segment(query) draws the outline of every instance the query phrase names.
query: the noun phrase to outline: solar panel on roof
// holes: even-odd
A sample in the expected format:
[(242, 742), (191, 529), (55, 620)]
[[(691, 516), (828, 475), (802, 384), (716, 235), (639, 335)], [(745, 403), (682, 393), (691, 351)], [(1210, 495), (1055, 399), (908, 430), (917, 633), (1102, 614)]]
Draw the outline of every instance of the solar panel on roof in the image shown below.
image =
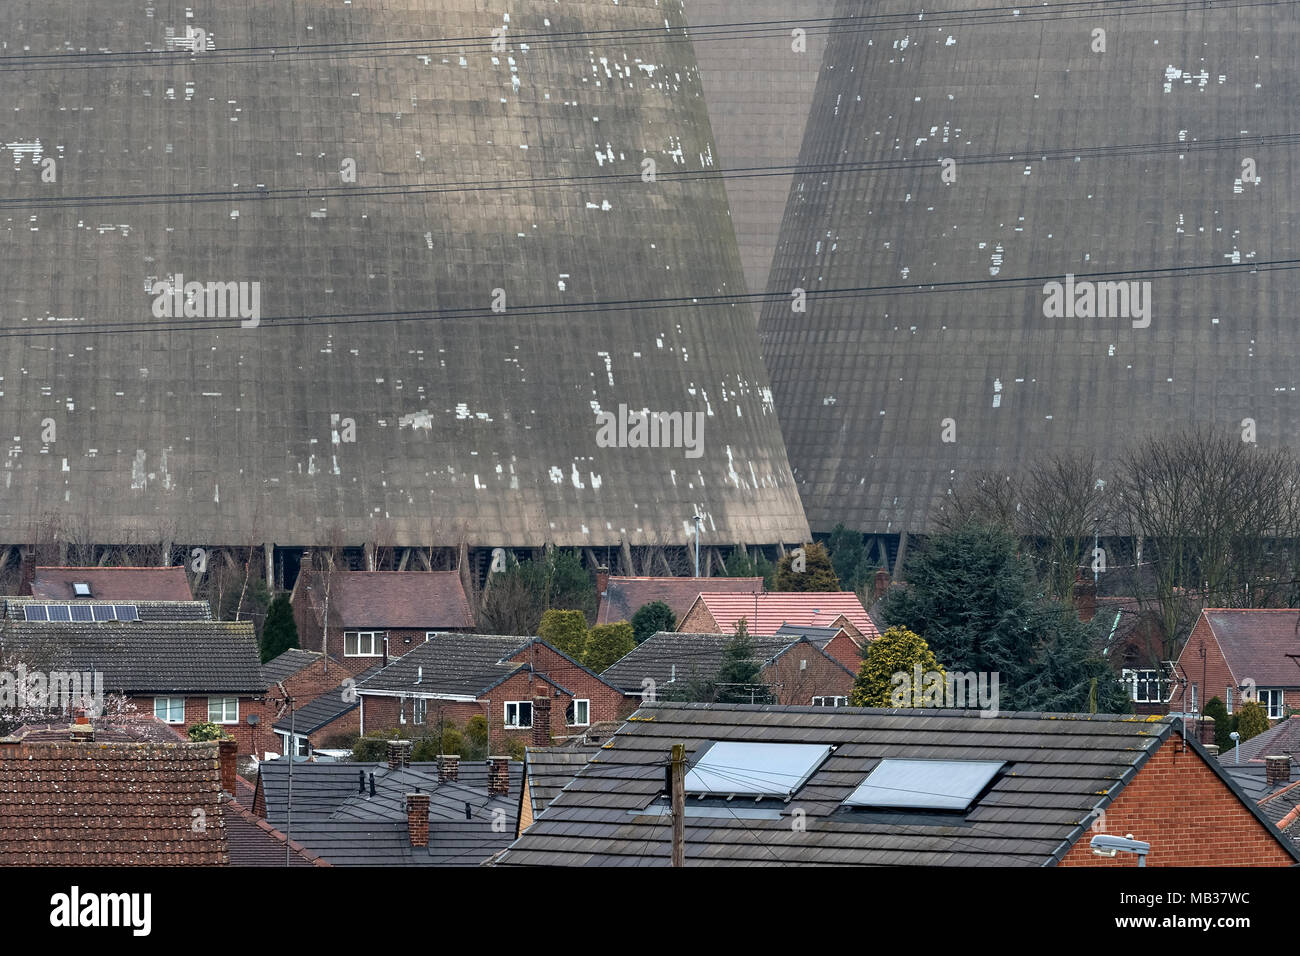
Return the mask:
[(70, 605), (71, 617), (73, 621), (89, 621), (93, 620), (92, 608), (88, 605)]
[(844, 802), (844, 806), (965, 811), (1006, 763), (1002, 761), (907, 759), (886, 758), (882, 760)]
[(138, 620), (138, 612), (136, 606), (132, 605), (115, 605), (116, 616), (118, 621), (134, 621)]
[(92, 605), (93, 621), (110, 621), (115, 619), (114, 607), (110, 605)]
[(24, 607), (25, 620), (30, 621), (44, 621), (48, 620), (48, 615), (46, 605), (29, 604)]
[(789, 797), (802, 786), (832, 750), (829, 745), (722, 742), (715, 742), (700, 756), (686, 775), (685, 788), (686, 793), (720, 796)]
[(71, 617), (68, 605), (48, 605), (49, 621), (70, 621)]

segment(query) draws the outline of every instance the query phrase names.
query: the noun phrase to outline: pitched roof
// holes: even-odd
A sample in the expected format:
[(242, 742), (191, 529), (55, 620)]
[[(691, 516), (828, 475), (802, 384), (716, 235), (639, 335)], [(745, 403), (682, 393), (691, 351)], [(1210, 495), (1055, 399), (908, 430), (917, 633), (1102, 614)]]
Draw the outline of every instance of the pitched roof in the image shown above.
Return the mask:
[(734, 631), (740, 619), (746, 618), (750, 635), (773, 635), (783, 624), (829, 626), (842, 615), (856, 627), (866, 639), (875, 639), (879, 632), (854, 592), (767, 592), (759, 594), (742, 595), (703, 591), (696, 600), (708, 608), (720, 631)]
[(1258, 687), (1300, 687), (1300, 609), (1204, 609), (1202, 613), (1219, 645), (1236, 680), (1253, 679)]
[[(457, 781), (439, 782), (435, 763), (415, 763), (393, 771), (384, 763), (293, 763), (292, 837), (334, 865), (436, 866), (479, 865), (507, 845), (515, 833), (523, 764), (511, 761), (509, 795), (489, 796), (487, 762), (461, 760)], [(288, 761), (276, 760), (261, 763), (258, 786), (263, 791), (268, 823), (284, 826), (288, 783)], [(405, 794), (419, 791), (430, 795), (428, 848), (410, 847)], [(376, 796), (369, 797), (369, 778), (374, 775)], [(364, 775), (365, 790), (360, 789), (360, 775)], [(470, 820), (465, 817), (466, 805), (470, 808)]]
[(0, 630), (0, 652), (34, 663), (69, 671), (102, 673), (104, 689), (110, 693), (215, 693), (260, 694), (268, 688), (261, 672), (258, 648), (251, 622), (181, 622), (164, 624), (139, 622), (59, 623), (8, 621)]
[[(278, 866), (326, 866), (331, 865), (293, 839), (288, 839), (285, 835), (247, 808), (234, 801), (225, 801), (223, 805), (225, 825), (229, 849), (229, 862), (231, 866), (273, 867)], [(286, 862), (286, 842), (289, 848)]]
[[(1182, 727), (1172, 718), (1145, 719), (1125, 716), (1013, 713), (988, 718), (971, 711), (788, 707), (657, 703), (640, 708), (498, 861), (508, 865), (668, 865), (671, 835), (663, 769), (672, 744), (682, 741), (691, 760), (712, 742), (815, 744), (833, 748), (789, 799), (729, 801), (721, 796), (687, 801), (687, 865), (1053, 865), (1087, 832), (1092, 813), (1109, 805), (1156, 750)], [(964, 813), (943, 813), (846, 807), (841, 804), (885, 758), (1006, 762)], [(1259, 808), (1248, 800), (1193, 739), (1187, 743), (1267, 827)], [(802, 829), (791, 826), (795, 809), (806, 815)], [(1298, 861), (1300, 852), (1286, 844)]]
[(598, 747), (591, 746), (578, 749), (568, 747), (552, 748), (525, 747), (524, 771), (528, 784), (528, 791), (534, 815), (540, 814), (555, 797), (598, 752)]
[[(140, 742), (171, 743), (189, 740), (174, 726), (165, 723), (150, 714), (135, 714), (128, 718), (94, 718), (91, 722), (95, 729), (93, 743), (117, 743)], [(25, 724), (14, 730), (11, 736), (30, 742), (71, 742), (71, 723), (67, 720)]]
[(360, 697), (355, 692), (356, 686), (381, 670), (381, 665), (377, 664), (359, 674), (345, 679), (356, 683), (348, 683), (346, 694), (343, 681), (332, 689), (318, 695), (294, 711), (292, 715), (286, 710), (275, 719), (273, 730), (302, 735), (308, 735), (326, 726), (345, 714), (360, 707)]
[[(640, 693), (644, 686), (643, 681), (650, 680), (662, 691), (675, 681), (686, 681), (697, 678), (710, 679), (718, 673), (727, 644), (734, 639), (734, 634), (659, 632), (647, 639), (601, 673), (601, 677), (625, 693)], [(803, 638), (784, 636), (774, 637), (751, 637), (755, 661), (766, 663)]]
[[(128, 604), (135, 607), (139, 622), (196, 621), (212, 620), (211, 606), (205, 601), (186, 600), (180, 601), (148, 601), (69, 599), (57, 601), (26, 597), (6, 597), (4, 601), (4, 617), (13, 620), (26, 620), (25, 606), (55, 603), (73, 605), (117, 605)], [(55, 623), (74, 623), (70, 622), (50, 622)]]
[[(1263, 760), (1266, 756), (1277, 755), (1300, 755), (1300, 713), (1281, 720), (1265, 731), (1241, 743), (1239, 747), (1241, 761)], [(1235, 762), (1237, 748), (1233, 746), (1220, 755), (1224, 763)]]
[[(227, 835), (222, 822), (217, 744), (213, 743), (0, 743), (0, 865), (50, 866), (123, 865), (222, 865), (228, 861)], [(199, 818), (207, 825), (194, 827)]]
[(90, 583), (93, 598), (102, 600), (123, 601), (192, 601), (193, 597), (184, 568), (180, 566), (164, 567), (74, 567), (37, 566), (31, 588), (32, 596), (49, 600), (68, 600), (76, 597), (72, 584), (79, 582)]
[(261, 665), (261, 673), (269, 685), (279, 682), (311, 666), (324, 656), (321, 652), (292, 648)]
[(788, 635), (794, 637), (804, 637), (819, 647), (823, 647), (841, 633), (849, 633), (842, 627), (805, 626), (788, 624), (784, 624), (776, 630), (775, 635)]
[[(331, 622), (343, 627), (431, 630), (473, 628), (474, 618), (457, 571), (424, 572), (420, 571), (335, 571), (331, 579), (330, 608)], [(301, 578), (301, 585), (319, 623), (323, 612), (322, 572), (309, 572)]]
[(597, 617), (598, 624), (628, 621), (643, 605), (660, 600), (671, 608), (678, 622), (690, 608), (701, 591), (706, 590), (717, 593), (755, 593), (763, 591), (763, 579), (759, 577), (716, 577), (706, 578), (638, 576), (609, 576), (605, 593), (601, 597)]
[(359, 691), (395, 691), (476, 697), (485, 689), (495, 684), (524, 666), (507, 660), (534, 640), (528, 637), (448, 633), (439, 633), (358, 685)]

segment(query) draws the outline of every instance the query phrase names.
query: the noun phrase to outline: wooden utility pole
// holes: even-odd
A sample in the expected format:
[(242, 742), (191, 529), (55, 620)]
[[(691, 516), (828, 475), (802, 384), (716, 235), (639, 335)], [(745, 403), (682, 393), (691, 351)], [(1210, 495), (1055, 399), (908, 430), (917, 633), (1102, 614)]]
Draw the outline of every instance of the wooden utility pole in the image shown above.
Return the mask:
[(685, 752), (684, 744), (679, 743), (673, 745), (671, 753), (671, 803), (673, 832), (672, 837), (672, 867), (684, 867), (685, 834), (684, 829), (684, 806)]

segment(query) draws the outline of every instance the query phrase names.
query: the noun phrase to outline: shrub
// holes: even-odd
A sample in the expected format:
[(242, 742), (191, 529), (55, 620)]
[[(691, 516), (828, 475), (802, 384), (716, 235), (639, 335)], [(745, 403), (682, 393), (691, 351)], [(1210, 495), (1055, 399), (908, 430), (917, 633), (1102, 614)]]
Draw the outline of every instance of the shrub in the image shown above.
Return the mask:
[(216, 741), (226, 739), (231, 739), (230, 735), (218, 724), (210, 722), (204, 722), (193, 725), (188, 731), (188, 736), (191, 741)]

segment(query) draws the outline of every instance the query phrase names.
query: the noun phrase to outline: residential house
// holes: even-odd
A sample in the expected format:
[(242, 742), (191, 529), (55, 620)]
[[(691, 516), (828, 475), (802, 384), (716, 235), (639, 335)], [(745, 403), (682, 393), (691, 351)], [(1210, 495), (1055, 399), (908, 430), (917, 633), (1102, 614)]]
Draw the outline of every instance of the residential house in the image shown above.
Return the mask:
[(612, 576), (603, 568), (597, 571), (598, 608), (597, 625), (630, 620), (644, 604), (660, 601), (669, 606), (678, 621), (688, 612), (701, 591), (720, 593), (761, 593), (764, 589), (762, 577), (713, 577), (707, 578), (656, 576)]
[[(1284, 752), (1249, 759), (1231, 750), (1219, 757), (1222, 767), (1238, 784), (1246, 795), (1257, 802), (1262, 812), (1296, 844), (1300, 846), (1300, 779), (1297, 775), (1297, 759), (1294, 753)], [(1268, 753), (1272, 748), (1265, 746), (1261, 752)], [(1257, 736), (1247, 743), (1256, 742)]]
[(37, 566), (25, 557), (19, 594), (51, 602), (81, 599), (127, 602), (152, 601), (193, 601), (193, 596), (184, 567), (79, 567)]
[[(388, 571), (370, 572), (339, 570), (327, 575), (319, 571), (301, 572), (290, 595), (301, 648), (325, 651), (354, 674), (404, 655), (420, 645), (435, 631), (472, 631), (475, 621), (458, 572)], [(325, 632), (325, 611), (327, 602), (329, 614), (328, 647), (321, 648)]]
[[(713, 680), (721, 667), (727, 645), (735, 636), (730, 634), (698, 634), (659, 632), (648, 638), (604, 671), (601, 677), (629, 697), (638, 700), (670, 695), (676, 686), (684, 686), (694, 681)], [(776, 703), (821, 706), (847, 706), (855, 674), (807, 637), (777, 636), (752, 638), (755, 662), (760, 666), (758, 682), (767, 686)]]
[(113, 621), (156, 623), (186, 621), (212, 621), (211, 607), (206, 601), (184, 600), (142, 600), (138, 601), (71, 598), (62, 600), (26, 597), (9, 597), (3, 599), (5, 618), (10, 620), (61, 623)]
[(272, 727), (280, 742), (280, 754), (305, 759), (312, 757), (316, 750), (346, 745), (349, 738), (361, 732), (360, 698), (357, 689), (359, 683), (378, 673), (382, 668), (377, 664), (353, 678), (345, 678), (341, 683), (301, 705), (295, 705), (292, 710), (282, 705)]
[(1175, 664), (1175, 681), (1169, 701), (1170, 712), (1199, 713), (1208, 700), (1218, 695), (1232, 715), (1247, 697), (1258, 699), (1272, 721), (1285, 717), (1289, 699), (1293, 705), (1300, 704), (1300, 609), (1203, 609)]
[(854, 592), (768, 592), (753, 594), (736, 594), (712, 592), (701, 592), (678, 624), (678, 631), (685, 633), (734, 633), (739, 621), (745, 619), (750, 635), (771, 636), (784, 625), (791, 625), (843, 628), (859, 645), (880, 636), (877, 627)]
[(124, 696), (141, 713), (152, 715), (184, 732), (197, 723), (216, 722), (235, 739), (242, 753), (259, 753), (274, 739), (261, 723), (262, 699), (268, 687), (262, 674), (258, 647), (251, 622), (178, 621), (153, 623), (137, 620), (82, 622), (17, 621), (9, 619), (0, 630), (0, 660), (24, 662), (29, 669), (79, 674), (85, 694), (98, 679), (104, 694)]
[(1295, 866), (1300, 852), (1175, 718), (1018, 713), (984, 717), (973, 711), (789, 707), (661, 703), (644, 705), (550, 803), (497, 861), (504, 865), (665, 866), (671, 862), (673, 824), (666, 766), (677, 742), (685, 746), (685, 865), (1076, 866), (1137, 866), (1135, 855), (1098, 856), (1090, 844), (1094, 835), (1117, 834), (1149, 843), (1146, 866)]
[(776, 636), (806, 637), (829, 655), (856, 674), (860, 667), (866, 651), (845, 627), (822, 627), (784, 624), (775, 632)]
[[(522, 765), (503, 756), (469, 762), (456, 755), (443, 755), (437, 763), (410, 762), (411, 741), (391, 741), (387, 762), (357, 763), (300, 763), (281, 760), (264, 762), (260, 767), (253, 810), (327, 863), (337, 866), (477, 866), (508, 845), (516, 833)], [(290, 813), (289, 771), (293, 771)]]
[(437, 632), (428, 641), (357, 685), (361, 701), (360, 732), (401, 728), (406, 735), (447, 720), (463, 726), (472, 716), (485, 716), (494, 748), (504, 747), (509, 740), (531, 740), (533, 727), (538, 723), (557, 739), (581, 735), (594, 723), (619, 719), (631, 708), (617, 688), (592, 671), (538, 638)]
[(516, 836), (528, 828), (554, 798), (599, 751), (598, 743), (579, 747), (526, 747), (525, 752)]
[(359, 703), (355, 690), (358, 681), (378, 671), (382, 665), (376, 661), (367, 671), (357, 674), (344, 667), (341, 661), (320, 652), (293, 648), (262, 665), (262, 673), (268, 684), (265, 721), (278, 738), (273, 753), (284, 756), (294, 752), (301, 757), (308, 757), (313, 749), (325, 746), (324, 740), (359, 733)]

